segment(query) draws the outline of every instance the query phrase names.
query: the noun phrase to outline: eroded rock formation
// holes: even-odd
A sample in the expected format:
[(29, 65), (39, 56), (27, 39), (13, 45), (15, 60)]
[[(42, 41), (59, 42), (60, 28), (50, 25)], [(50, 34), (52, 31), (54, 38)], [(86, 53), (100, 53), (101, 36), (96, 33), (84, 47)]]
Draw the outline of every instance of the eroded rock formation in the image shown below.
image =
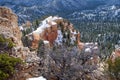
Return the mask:
[(82, 49), (84, 44), (80, 42), (80, 35), (79, 31), (75, 30), (73, 26), (74, 25), (60, 17), (55, 16), (53, 17), (51, 16), (42, 21), (42, 23), (40, 25), (37, 29), (38, 30), (36, 30), (31, 33), (27, 35), (26, 36), (28, 37), (32, 44), (30, 45), (32, 49), (33, 48), (38, 48), (38, 44), (40, 40), (44, 40), (42, 41), (46, 40), (49, 41), (49, 42), (51, 46), (57, 44), (55, 45), (60, 45), (66, 42), (69, 44), (73, 44), (71, 45), (77, 44), (80, 49)]
[[(24, 47), (21, 40), (22, 35), (20, 30), (18, 26), (18, 17), (13, 13), (11, 9), (4, 7), (0, 7), (0, 36), (1, 36), (7, 40), (8, 39), (14, 43), (16, 45), (14, 46), (13, 46), (9, 49), (7, 49), (3, 47), (1, 48), (0, 46), (0, 54), (3, 53), (7, 53), (5, 52), (9, 53), (9, 55), (14, 57), (22, 59), (26, 64), (25, 65), (24, 69), (19, 70), (15, 75), (13, 79), (9, 79), (12, 80), (26, 80), (26, 77), (30, 77), (31, 76), (28, 72), (33, 69), (35, 68), (33, 67), (36, 66), (39, 59), (39, 57), (37, 57), (37, 52), (33, 51), (33, 52), (30, 51), (28, 47)], [(5, 42), (6, 46), (8, 45), (7, 41), (6, 44)], [(34, 66), (32, 66), (33, 64)], [(29, 75), (26, 75), (27, 74)]]
[(18, 23), (18, 17), (15, 15), (17, 14), (15, 14), (9, 9), (5, 7), (0, 7), (0, 34), (4, 35), (5, 38), (9, 38), (17, 45), (22, 45), (21, 38), (21, 31), (19, 30)]

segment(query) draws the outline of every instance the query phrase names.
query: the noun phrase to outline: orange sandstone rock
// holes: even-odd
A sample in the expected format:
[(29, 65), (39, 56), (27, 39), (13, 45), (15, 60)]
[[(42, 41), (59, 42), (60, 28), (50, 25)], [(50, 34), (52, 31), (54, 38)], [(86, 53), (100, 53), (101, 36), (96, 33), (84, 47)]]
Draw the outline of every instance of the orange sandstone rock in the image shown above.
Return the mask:
[(58, 17), (58, 20), (57, 17), (53, 17), (53, 19), (56, 19), (53, 21), (52, 22), (52, 17), (48, 17), (48, 21), (46, 18), (45, 20), (47, 21), (43, 21), (42, 26), (39, 27), (42, 27), (36, 30), (38, 31), (33, 32), (32, 36), (33, 36), (32, 44), (31, 47), (36, 48), (38, 47), (38, 43), (41, 38), (41, 40), (45, 40), (49, 41), (50, 45), (52, 46), (57, 38), (58, 36), (58, 28), (59, 30), (68, 31), (69, 30), (73, 32), (69, 34), (71, 35), (69, 36), (73, 36), (74, 39), (78, 39), (76, 41), (79, 49), (82, 49), (84, 45), (84, 43), (80, 42), (80, 33), (75, 30), (73, 26), (74, 25), (69, 22), (65, 21), (61, 18)]

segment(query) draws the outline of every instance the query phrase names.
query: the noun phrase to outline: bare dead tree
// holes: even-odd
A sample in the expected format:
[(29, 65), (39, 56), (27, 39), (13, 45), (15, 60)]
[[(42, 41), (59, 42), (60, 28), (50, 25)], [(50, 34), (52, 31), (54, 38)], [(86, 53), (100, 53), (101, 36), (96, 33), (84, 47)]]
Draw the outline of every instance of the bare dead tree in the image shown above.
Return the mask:
[[(86, 77), (89, 73), (90, 74), (95, 70), (97, 69), (96, 64), (95, 65), (87, 63), (90, 60), (91, 54), (87, 55), (83, 52), (81, 52), (76, 48), (78, 47), (67, 47), (66, 49), (66, 46), (61, 46), (63, 47), (57, 48), (57, 49), (53, 51), (49, 51), (46, 53), (44, 54), (48, 56), (44, 57), (43, 61), (45, 65), (42, 66), (45, 67), (47, 66), (47, 69), (48, 67), (47, 71), (45, 71), (46, 69), (44, 69), (43, 75), (47, 77), (49, 79), (47, 80), (52, 80), (49, 78), (54, 77), (56, 77), (56, 80), (85, 80), (88, 78)], [(46, 61), (48, 61), (47, 65), (46, 62)], [(46, 59), (48, 60), (45, 60)]]

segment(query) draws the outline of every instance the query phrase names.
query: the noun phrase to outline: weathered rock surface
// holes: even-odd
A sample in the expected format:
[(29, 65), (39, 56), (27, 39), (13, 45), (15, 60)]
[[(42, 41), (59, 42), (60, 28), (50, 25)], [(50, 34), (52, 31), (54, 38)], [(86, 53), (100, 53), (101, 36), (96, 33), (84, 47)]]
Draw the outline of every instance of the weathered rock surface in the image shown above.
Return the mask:
[(21, 38), (21, 33), (18, 27), (18, 17), (9, 9), (5, 7), (0, 7), (0, 34), (4, 35), (5, 38), (9, 38), (17, 45), (22, 45)]
[(28, 47), (18, 46), (17, 47), (13, 47), (12, 50), (12, 54), (13, 56), (21, 59), (28, 63), (34, 63), (39, 61), (39, 58), (37, 56), (37, 52), (33, 51), (33, 52), (30, 51)]
[(35, 67), (39, 64), (39, 57), (37, 57), (37, 52), (33, 51), (30, 51), (28, 47), (24, 47), (21, 40), (22, 35), (20, 30), (18, 26), (18, 17), (13, 13), (11, 9), (4, 7), (0, 7), (0, 35), (1, 35), (6, 39), (10, 39), (15, 45), (15, 46), (9, 49), (4, 49), (4, 46), (1, 50), (0, 48), (0, 53), (4, 53), (5, 52), (9, 53), (9, 55), (14, 57), (22, 59), (25, 63), (24, 67), (22, 67), (24, 68), (18, 71), (17, 72), (12, 79), (9, 80), (26, 80), (26, 78), (29, 78), (34, 76), (35, 75), (31, 75), (30, 72), (33, 71), (33, 72), (35, 71)]

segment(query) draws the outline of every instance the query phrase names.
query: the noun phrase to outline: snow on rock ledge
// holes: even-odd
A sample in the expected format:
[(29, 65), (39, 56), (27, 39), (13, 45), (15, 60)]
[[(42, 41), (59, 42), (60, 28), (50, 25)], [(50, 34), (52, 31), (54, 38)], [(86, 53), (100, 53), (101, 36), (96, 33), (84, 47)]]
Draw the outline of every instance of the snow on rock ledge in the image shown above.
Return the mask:
[(51, 16), (47, 18), (40, 23), (42, 24), (39, 24), (39, 26), (36, 30), (26, 36), (29, 38), (30, 38), (31, 43), (30, 47), (33, 48), (37, 48), (38, 46), (39, 40), (43, 40), (45, 44), (47, 43), (48, 45), (48, 41), (50, 45), (52, 45), (57, 37), (57, 30), (58, 30), (57, 26), (58, 26), (56, 21), (62, 20), (62, 18), (60, 17), (55, 16), (53, 17)]
[(68, 21), (63, 19), (63, 18), (56, 16), (51, 16), (47, 18), (40, 23), (42, 24), (39, 24), (39, 26), (36, 30), (31, 33), (27, 35), (28, 39), (32, 42), (31, 43), (30, 47), (34, 49), (38, 48), (39, 39), (40, 40), (41, 40), (45, 41), (45, 45), (47, 40), (48, 42), (47, 41), (47, 45), (49, 41), (50, 46), (52, 46), (56, 44), (57, 45), (62, 45), (63, 42), (66, 43), (73, 45), (75, 45), (77, 43), (80, 49), (81, 48), (82, 48), (83, 45), (79, 44), (81, 43), (80, 40), (80, 35), (79, 31), (76, 31), (73, 26), (73, 24), (72, 24)]
[(42, 25), (41, 23), (38, 28), (36, 28), (38, 29), (32, 32), (35, 33), (42, 33), (45, 29), (50, 27), (54, 25), (56, 25), (58, 24), (54, 21), (56, 20), (63, 19), (60, 17), (56, 17), (58, 16), (53, 17), (51, 16), (42, 21)]

